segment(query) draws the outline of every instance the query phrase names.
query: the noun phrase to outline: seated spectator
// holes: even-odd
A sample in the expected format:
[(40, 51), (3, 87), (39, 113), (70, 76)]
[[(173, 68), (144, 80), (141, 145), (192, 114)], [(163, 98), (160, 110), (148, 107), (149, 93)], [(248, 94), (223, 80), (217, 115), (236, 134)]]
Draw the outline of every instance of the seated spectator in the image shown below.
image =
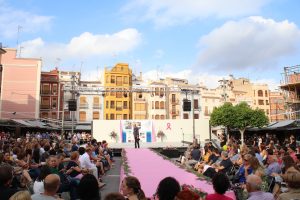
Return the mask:
[(114, 193), (110, 193), (105, 196), (104, 200), (126, 200), (124, 196), (121, 194), (116, 192)]
[(250, 197), (249, 196), (248, 200), (274, 200), (274, 196), (270, 193), (261, 191), (262, 181), (260, 177), (255, 175), (250, 175), (248, 176), (247, 177), (246, 184), (246, 188), (248, 192)]
[(287, 182), (288, 190), (288, 192), (280, 194), (277, 200), (284, 200), (299, 199), (300, 195), (300, 172), (298, 171), (290, 171), (283, 175), (283, 179)]
[(11, 196), (17, 192), (18, 192), (18, 190), (14, 188), (11, 188), (10, 186), (12, 182), (13, 178), (13, 169), (11, 166), (7, 165), (3, 165), (1, 166), (0, 167), (0, 199), (3, 200), (8, 200)]
[(281, 173), (281, 168), (278, 162), (277, 161), (277, 157), (274, 155), (269, 155), (267, 159), (268, 166), (265, 172), (266, 175), (269, 176), (273, 173), (277, 173), (277, 174)]
[(79, 153), (77, 151), (73, 151), (71, 154), (70, 160), (71, 159), (68, 163), (66, 168), (67, 172), (66, 172), (70, 177), (78, 179), (81, 179), (83, 175), (82, 172), (83, 171), (79, 166)]
[(145, 196), (144, 192), (141, 187), (141, 185), (139, 181), (136, 177), (130, 176), (123, 178), (121, 185), (121, 190), (124, 196), (130, 200), (134, 200), (136, 199), (141, 200), (146, 200), (147, 198)]
[(233, 164), (232, 163), (228, 156), (228, 153), (226, 151), (222, 151), (221, 155), (222, 161), (218, 164), (216, 164), (206, 170), (203, 175), (204, 175), (211, 178), (218, 172), (227, 173), (231, 168)]
[(56, 194), (59, 188), (60, 184), (60, 179), (58, 175), (54, 174), (51, 174), (47, 176), (46, 177), (44, 180), (44, 193), (38, 194), (34, 194), (31, 196), (32, 200), (57, 200), (58, 196)]
[(46, 165), (41, 168), (41, 169), (40, 175), (38, 177), (35, 181), (33, 186), (33, 190), (35, 194), (39, 194), (44, 192), (44, 181), (45, 177), (49, 175), (50, 174), (51, 174), (50, 168)]
[(159, 199), (160, 200), (173, 200), (178, 193), (180, 192), (181, 188), (179, 183), (175, 178), (171, 177), (167, 177), (160, 181), (160, 182), (158, 186), (156, 191), (156, 195)]
[(14, 194), (14, 195), (9, 198), (9, 200), (32, 200), (31, 197), (30, 193), (27, 191), (20, 191)]
[(98, 180), (94, 176), (90, 174), (87, 174), (82, 177), (78, 186), (78, 195), (80, 199), (81, 200), (100, 200), (101, 198), (98, 184)]
[(247, 154), (243, 156), (243, 164), (239, 169), (237, 173), (237, 176), (234, 178), (237, 178), (237, 180), (234, 180), (238, 183), (245, 183), (246, 181), (246, 177), (253, 172), (253, 168), (252, 170), (250, 163), (250, 159), (252, 159), (252, 156), (249, 154)]
[(251, 157), (249, 161), (250, 165), (253, 170), (253, 172), (252, 173), (258, 176), (261, 176), (259, 177), (265, 176), (265, 170), (263, 166), (261, 164), (257, 158), (258, 157)]
[(206, 200), (233, 200), (233, 199), (224, 195), (226, 192), (230, 187), (230, 183), (227, 176), (225, 174), (221, 173), (216, 173), (212, 180), (213, 187), (215, 191), (215, 194), (210, 194), (206, 196)]
[(179, 192), (178, 193), (175, 198), (177, 200), (199, 200), (200, 196), (196, 193), (190, 190), (183, 190)]

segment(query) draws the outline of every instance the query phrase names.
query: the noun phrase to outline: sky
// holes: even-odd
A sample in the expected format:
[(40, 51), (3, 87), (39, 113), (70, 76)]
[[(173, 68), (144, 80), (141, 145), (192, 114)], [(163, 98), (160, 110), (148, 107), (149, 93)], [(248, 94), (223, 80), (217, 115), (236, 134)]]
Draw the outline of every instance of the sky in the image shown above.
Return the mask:
[(56, 67), (60, 70), (82, 72), (82, 80), (102, 80), (105, 67), (111, 67), (120, 62), (129, 64), (135, 74), (142, 72), (144, 78), (153, 80), (168, 76), (188, 79), (191, 84), (203, 84), (210, 88), (218, 87), (218, 80), (232, 75), (236, 78), (245, 77), (256, 83), (267, 83), (271, 90), (275, 90), (281, 82), (284, 67), (298, 65), (300, 56), (300, 1), (296, 0), (154, 0), (119, 0), (109, 1), (91, 0), (87, 1), (73, 0), (54, 1), (50, 0), (0, 0), (0, 41), (4, 47), (18, 48), (18, 56), (29, 58), (42, 58), (42, 71), (48, 71)]

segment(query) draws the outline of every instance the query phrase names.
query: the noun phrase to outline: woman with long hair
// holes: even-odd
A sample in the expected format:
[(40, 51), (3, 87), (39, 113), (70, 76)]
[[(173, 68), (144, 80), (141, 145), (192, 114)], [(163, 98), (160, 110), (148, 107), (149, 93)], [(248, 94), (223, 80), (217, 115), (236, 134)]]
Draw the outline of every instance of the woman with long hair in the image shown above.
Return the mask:
[(136, 177), (130, 176), (124, 178), (121, 185), (121, 189), (124, 196), (126, 196), (128, 200), (144, 200), (148, 199), (145, 197), (144, 191), (141, 189), (141, 185), (139, 181)]
[(260, 177), (265, 175), (265, 171), (263, 166), (260, 164), (259, 160), (255, 157), (251, 157), (249, 161), (250, 165), (253, 170), (253, 174), (259, 176), (260, 176)]

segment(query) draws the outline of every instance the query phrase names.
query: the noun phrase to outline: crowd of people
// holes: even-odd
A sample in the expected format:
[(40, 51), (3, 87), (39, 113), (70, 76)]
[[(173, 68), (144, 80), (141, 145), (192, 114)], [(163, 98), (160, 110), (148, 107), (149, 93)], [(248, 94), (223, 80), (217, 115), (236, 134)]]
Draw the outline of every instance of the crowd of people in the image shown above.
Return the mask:
[(267, 135), (255, 136), (249, 137), (243, 145), (240, 141), (232, 137), (227, 141), (226, 137), (222, 136), (221, 144), (221, 148), (214, 146), (212, 142), (206, 143), (202, 150), (199, 144), (194, 144), (189, 148), (181, 162), (188, 167), (192, 166), (196, 172), (210, 178), (214, 178), (217, 173), (221, 173), (226, 175), (230, 181), (231, 188), (235, 191), (236, 195), (239, 199), (246, 199), (248, 195), (250, 199), (258, 199), (264, 195), (264, 199), (300, 199), (300, 150), (293, 135), (280, 141), (275, 135), (265, 134)]
[[(0, 199), (6, 200), (29, 199), (35, 200), (46, 199), (62, 199), (65, 194), (72, 200), (78, 199), (87, 200), (101, 200), (101, 194), (100, 189), (106, 185), (102, 180), (103, 175), (114, 166), (114, 156), (106, 141), (99, 142), (86, 133), (76, 133), (71, 136), (68, 132), (62, 136), (55, 132), (35, 133), (28, 133), (22, 138), (14, 138), (8, 133), (1, 132), (0, 137)], [(182, 164), (188, 167), (192, 166), (195, 172), (210, 178), (214, 189), (215, 193), (204, 196), (196, 192), (181, 186), (174, 177), (166, 177), (160, 182), (152, 199), (167, 200), (197, 200), (201, 199), (214, 200), (228, 200), (232, 199), (224, 194), (230, 189), (234, 191), (237, 199), (276, 199), (283, 200), (300, 198), (300, 165), (299, 148), (293, 135), (287, 139), (280, 141), (273, 135), (268, 135), (249, 138), (244, 144), (232, 137), (227, 140), (225, 136), (221, 141), (221, 149), (209, 142), (202, 148), (196, 143), (190, 146), (182, 160)], [(105, 196), (104, 200), (144, 200), (148, 199), (145, 194), (137, 177), (127, 176), (122, 181), (120, 192), (111, 193)]]

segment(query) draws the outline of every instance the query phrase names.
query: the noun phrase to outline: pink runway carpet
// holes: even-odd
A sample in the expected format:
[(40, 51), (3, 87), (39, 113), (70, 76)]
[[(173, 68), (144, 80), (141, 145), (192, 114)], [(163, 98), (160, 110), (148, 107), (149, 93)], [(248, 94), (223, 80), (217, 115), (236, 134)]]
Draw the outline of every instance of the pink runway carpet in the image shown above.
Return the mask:
[[(212, 185), (206, 181), (198, 180), (197, 176), (182, 169), (177, 166), (170, 161), (169, 160), (165, 160), (160, 156), (153, 152), (149, 149), (125, 149), (129, 167), (130, 167), (131, 175), (137, 177), (140, 181), (143, 189), (147, 197), (151, 197), (155, 192), (158, 185), (161, 180), (166, 177), (171, 176), (177, 179), (181, 185), (184, 184), (192, 185), (197, 188), (199, 188), (203, 191), (207, 192), (209, 194), (214, 192)], [(226, 192), (226, 195), (234, 199), (235, 199), (233, 192)]]

